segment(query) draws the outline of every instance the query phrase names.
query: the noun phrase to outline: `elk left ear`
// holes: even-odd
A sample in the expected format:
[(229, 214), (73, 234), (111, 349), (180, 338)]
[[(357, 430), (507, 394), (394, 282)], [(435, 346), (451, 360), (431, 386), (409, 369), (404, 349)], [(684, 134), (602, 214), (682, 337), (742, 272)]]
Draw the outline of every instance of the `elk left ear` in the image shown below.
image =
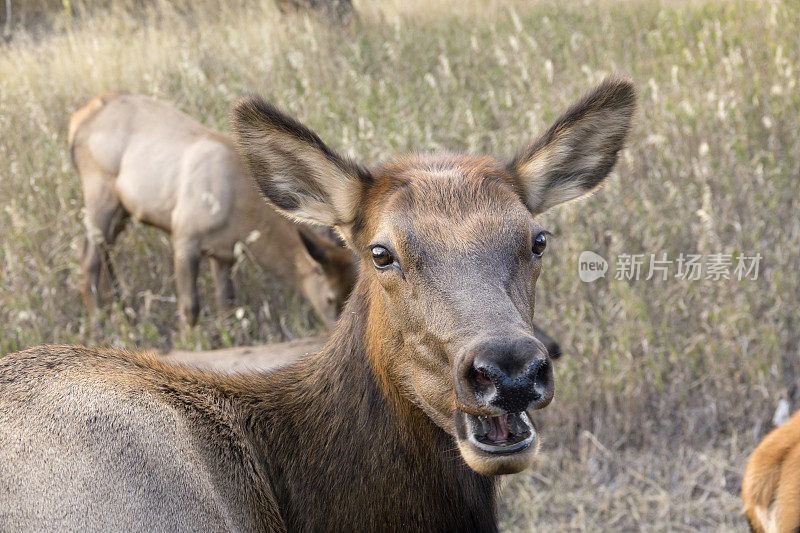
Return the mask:
[(232, 108), (231, 121), (234, 136), (241, 154), (248, 165), (253, 178), (267, 200), (283, 213), (298, 220), (330, 226), (345, 227), (356, 217), (360, 198), (372, 179), (369, 173), (358, 165), (334, 152), (310, 129), (258, 97), (246, 97)]
[(537, 215), (558, 204), (586, 194), (602, 182), (616, 162), (619, 150), (623, 147), (636, 105), (636, 88), (630, 80), (612, 77), (608, 78), (574, 105), (555, 122), (544, 135), (517, 155), (509, 164), (509, 170), (516, 176), (523, 194), (523, 199), (531, 212)]

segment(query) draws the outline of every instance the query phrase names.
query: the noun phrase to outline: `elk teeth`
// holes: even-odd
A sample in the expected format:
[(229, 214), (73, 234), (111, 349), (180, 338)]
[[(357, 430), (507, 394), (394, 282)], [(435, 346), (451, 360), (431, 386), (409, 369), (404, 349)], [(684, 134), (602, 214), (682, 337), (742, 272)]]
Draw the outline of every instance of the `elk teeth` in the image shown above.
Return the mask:
[(482, 416), (478, 416), (477, 418), (481, 426), (481, 436), (484, 436), (490, 432), (491, 428), (491, 424), (488, 417)]
[(516, 436), (524, 436), (530, 432), (530, 427), (527, 421), (527, 414), (520, 412), (522, 413), (515, 413), (509, 414), (508, 423), (510, 433)]

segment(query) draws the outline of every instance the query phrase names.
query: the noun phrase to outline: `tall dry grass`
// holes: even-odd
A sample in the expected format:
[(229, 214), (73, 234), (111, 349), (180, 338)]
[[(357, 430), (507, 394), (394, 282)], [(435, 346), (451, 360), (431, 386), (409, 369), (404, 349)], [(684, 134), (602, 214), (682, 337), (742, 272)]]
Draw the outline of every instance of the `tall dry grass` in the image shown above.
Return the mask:
[[(543, 129), (562, 108), (610, 71), (629, 73), (641, 88), (641, 108), (628, 149), (602, 192), (542, 217), (556, 236), (547, 253), (538, 294), (537, 318), (563, 345), (566, 355), (556, 369), (557, 398), (540, 417), (546, 446), (540, 469), (514, 478), (504, 491), (503, 525), (510, 529), (725, 529), (740, 527), (738, 485), (745, 455), (768, 429), (777, 400), (792, 400), (800, 366), (800, 223), (798, 219), (800, 164), (800, 99), (797, 86), (800, 69), (800, 6), (795, 2), (608, 2), (571, 4), (487, 1), (472, 5), (446, 0), (435, 2), (360, 3), (361, 27), (353, 34), (329, 32), (302, 20), (287, 26), (267, 0), (187, 13), (158, 2), (136, 12), (110, 1), (105, 11), (51, 24), (49, 34), (19, 31), (0, 53), (0, 353), (41, 343), (86, 342), (86, 321), (79, 295), (78, 253), (82, 237), (80, 188), (65, 146), (68, 114), (98, 92), (116, 88), (145, 93), (171, 102), (212, 127), (225, 129), (228, 106), (242, 93), (258, 91), (305, 121), (335, 148), (369, 163), (409, 150), (459, 150), (507, 155)], [(193, 348), (259, 343), (307, 333), (317, 328), (306, 305), (294, 294), (278, 287), (243, 255), (235, 274), (241, 312), (218, 320), (207, 305), (199, 327), (189, 333), (177, 330), (169, 241), (158, 231), (133, 225), (116, 246), (113, 258), (123, 283), (125, 301), (107, 311), (104, 342), (132, 347), (177, 346)], [(588, 248), (612, 260), (623, 253), (739, 253), (763, 255), (758, 280), (579, 281), (577, 256)], [(201, 279), (206, 303), (210, 301), (209, 275)]]

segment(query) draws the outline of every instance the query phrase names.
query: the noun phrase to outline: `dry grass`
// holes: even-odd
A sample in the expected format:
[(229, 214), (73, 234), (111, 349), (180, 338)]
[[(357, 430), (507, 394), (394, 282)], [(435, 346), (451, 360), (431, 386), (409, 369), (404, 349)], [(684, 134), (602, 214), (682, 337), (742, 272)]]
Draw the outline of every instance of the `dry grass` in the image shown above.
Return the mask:
[[(79, 296), (78, 250), (82, 238), (80, 189), (65, 146), (68, 114), (97, 92), (118, 88), (146, 93), (172, 102), (209, 125), (225, 129), (228, 105), (243, 93), (257, 90), (306, 121), (337, 149), (371, 162), (411, 149), (448, 149), (508, 155), (553, 119), (554, 114), (609, 71), (631, 74), (641, 88), (642, 105), (630, 146), (603, 192), (544, 216), (544, 223), (559, 236), (550, 247), (539, 289), (537, 316), (564, 346), (567, 356), (557, 365), (557, 398), (541, 417), (548, 444), (541, 469), (512, 480), (504, 492), (503, 524), (510, 529), (537, 529), (544, 523), (563, 529), (728, 529), (741, 526), (737, 489), (745, 456), (767, 429), (777, 400), (791, 396), (800, 364), (800, 234), (798, 184), (800, 173), (800, 34), (800, 6), (795, 2), (608, 2), (562, 5), (546, 2), (480, 2), (476, 8), (445, 0), (408, 10), (401, 2), (361, 5), (362, 25), (354, 35), (333, 35), (304, 23), (287, 29), (269, 2), (186, 12), (155, 2), (133, 13), (109, 3), (111, 15), (84, 14), (75, 20), (54, 22), (48, 35), (19, 32), (0, 54), (0, 354), (44, 342), (85, 342), (87, 325)], [(117, 245), (114, 259), (124, 284), (126, 301), (107, 312), (105, 342), (134, 347), (175, 345), (191, 349), (273, 341), (315, 330), (306, 306), (292, 293), (277, 288), (244, 257), (235, 275), (244, 316), (217, 319), (207, 312), (194, 332), (177, 334), (168, 241), (157, 231), (132, 226)], [(586, 248), (612, 259), (621, 253), (761, 253), (764, 257), (758, 281), (578, 281), (577, 257)], [(210, 300), (209, 276), (202, 278), (206, 303)]]
[(745, 524), (739, 512), (741, 501), (738, 494), (741, 473), (738, 465), (747, 459), (741, 450), (720, 449), (711, 446), (699, 448), (676, 445), (655, 449), (625, 449), (610, 451), (591, 434), (587, 433), (577, 440), (578, 452), (559, 448), (545, 452), (537, 468), (514, 477), (502, 490), (501, 529), (508, 531), (653, 531), (745, 530)]

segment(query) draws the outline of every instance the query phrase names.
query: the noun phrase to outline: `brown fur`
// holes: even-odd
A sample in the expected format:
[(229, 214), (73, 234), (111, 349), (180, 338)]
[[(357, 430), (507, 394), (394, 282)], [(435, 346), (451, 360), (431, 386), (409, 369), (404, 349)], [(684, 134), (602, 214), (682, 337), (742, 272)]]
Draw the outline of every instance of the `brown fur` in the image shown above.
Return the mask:
[[(168, 366), (151, 356), (48, 346), (11, 355), (0, 362), (0, 494), (11, 495), (0, 516), (11, 529), (223, 529), (317, 531), (496, 531), (494, 475), (521, 471), (532, 463), (538, 439), (531, 417), (553, 399), (552, 370), (543, 345), (533, 337), (534, 286), (542, 265), (533, 241), (542, 231), (522, 192), (534, 176), (519, 171), (521, 160), (508, 166), (492, 159), (461, 156), (411, 156), (369, 172), (333, 154), (310, 130), (263, 102), (249, 99), (235, 107), (234, 126), (243, 152), (265, 194), (292, 216), (320, 223), (332, 220), (361, 259), (358, 281), (333, 335), (320, 352), (268, 373), (224, 376)], [(478, 443), (478, 419), (519, 421), (524, 446), (509, 450)], [(585, 194), (591, 186), (583, 179), (577, 188), (568, 178), (577, 170), (561, 160), (563, 176), (541, 189), (545, 197)], [(597, 119), (588, 107), (586, 125), (576, 110), (576, 123), (602, 137), (619, 134), (620, 117)], [(367, 245), (391, 247), (395, 260), (379, 266)], [(616, 80), (600, 90), (632, 93), (629, 81)], [(86, 487), (120, 487), (104, 493), (76, 492)], [(53, 461), (46, 452), (55, 445), (61, 451)], [(573, 163), (585, 169), (584, 151)], [(602, 146), (603, 139), (585, 139)]]
[[(7, 356), (0, 363), (1, 407), (6, 411), (11, 403), (22, 403), (50, 380), (78, 387), (87, 381), (102, 388), (130, 391), (131, 403), (143, 395), (178, 411), (192, 429), (191, 435), (175, 434), (175, 439), (200, 439), (195, 447), (205, 470), (211, 472), (214, 483), (236, 492), (222, 494), (225, 500), (238, 505), (246, 520), (237, 529), (268, 531), (356, 531), (405, 530), (494, 531), (493, 482), (463, 466), (450, 437), (418, 411), (394, 410), (376, 385), (362, 345), (364, 310), (354, 301), (324, 352), (301, 359), (296, 364), (275, 373), (225, 377), (164, 364), (151, 355), (89, 350), (69, 347), (42, 347)], [(8, 527), (38, 524), (22, 508), (1, 515)], [(123, 476), (120, 485), (147, 474), (140, 471), (151, 465), (125, 465), (125, 470), (109, 472), (108, 476)], [(105, 429), (86, 437), (102, 444), (106, 430), (121, 423), (100, 413), (96, 425)], [(36, 457), (5, 457), (1, 463), (19, 468)], [(107, 523), (123, 529), (132, 520), (125, 516), (106, 517)], [(82, 517), (66, 514), (58, 524), (84, 525)], [(60, 483), (61, 479), (29, 478), (28, 483)], [(46, 508), (53, 503), (28, 501), (29, 509)], [(7, 489), (0, 466), (0, 490)], [(74, 481), (75, 475), (57, 472), (66, 480)], [(200, 524), (185, 524), (175, 529), (193, 529)], [(131, 443), (147, 436), (130, 435)], [(144, 513), (141, 520), (153, 520)], [(78, 458), (62, 457), (65, 462)], [(146, 500), (145, 507), (156, 504)]]
[(752, 454), (745, 472), (742, 485), (742, 495), (744, 506), (744, 511), (753, 530), (762, 533), (791, 533), (800, 531), (800, 411), (790, 420), (767, 435)]
[(319, 232), (293, 224), (278, 214), (253, 194), (251, 180), (240, 164), (230, 141), (226, 136), (205, 127), (170, 106), (142, 96), (108, 92), (95, 98), (72, 115), (69, 130), (70, 151), (82, 182), (87, 211), (86, 222), (88, 235), (83, 253), (84, 297), (90, 316), (100, 304), (99, 279), (102, 271), (107, 270), (116, 291), (116, 280), (109, 257), (109, 250), (129, 216), (172, 233), (179, 304), (182, 316), (192, 325), (196, 322), (199, 311), (197, 285), (198, 263), (202, 254), (210, 257), (215, 280), (218, 309), (225, 310), (233, 300), (233, 288), (230, 275), (236, 241), (247, 242), (256, 260), (285, 283), (295, 287), (307, 297), (327, 325), (331, 328), (356, 280), (352, 255)]

